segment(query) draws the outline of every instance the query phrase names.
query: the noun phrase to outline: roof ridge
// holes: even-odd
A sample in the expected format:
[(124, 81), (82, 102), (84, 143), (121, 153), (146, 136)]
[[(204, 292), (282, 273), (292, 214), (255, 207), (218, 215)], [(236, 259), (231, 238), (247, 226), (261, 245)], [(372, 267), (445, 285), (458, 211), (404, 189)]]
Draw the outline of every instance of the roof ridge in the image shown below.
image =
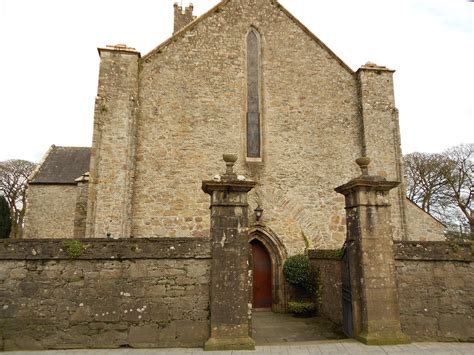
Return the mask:
[(56, 146), (54, 145), (55, 148), (61, 148), (76, 149), (74, 148), (81, 149), (91, 149), (91, 147), (83, 146)]

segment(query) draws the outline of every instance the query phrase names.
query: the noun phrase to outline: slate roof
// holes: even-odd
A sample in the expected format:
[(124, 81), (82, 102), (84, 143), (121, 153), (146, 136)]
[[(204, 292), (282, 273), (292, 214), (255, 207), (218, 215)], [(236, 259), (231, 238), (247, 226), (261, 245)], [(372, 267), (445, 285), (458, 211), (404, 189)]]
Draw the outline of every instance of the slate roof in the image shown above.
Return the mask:
[(75, 180), (85, 173), (89, 171), (91, 148), (87, 147), (62, 147), (53, 145), (44, 158), (38, 169), (29, 182), (31, 184), (75, 184)]

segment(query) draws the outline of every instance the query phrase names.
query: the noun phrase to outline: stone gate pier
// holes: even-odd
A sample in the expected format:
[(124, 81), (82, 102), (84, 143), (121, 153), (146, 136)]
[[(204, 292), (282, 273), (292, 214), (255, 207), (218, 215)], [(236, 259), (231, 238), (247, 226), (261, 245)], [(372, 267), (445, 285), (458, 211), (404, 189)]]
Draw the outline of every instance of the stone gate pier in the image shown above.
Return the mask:
[(238, 177), (233, 170), (233, 166), (238, 157), (230, 154), (223, 154), (227, 167), (226, 173), (210, 181), (203, 181), (202, 190), (211, 196), (211, 252), (212, 256), (211, 269), (210, 300), (210, 339), (205, 343), (204, 350), (248, 350), (255, 349), (255, 343), (251, 337), (251, 306), (250, 302), (251, 278), (249, 271), (248, 212), (247, 194), (257, 184)]
[(367, 344), (393, 344), (408, 343), (409, 339), (401, 330), (398, 293), (396, 279), (395, 260), (393, 250), (393, 237), (390, 212), (389, 191), (400, 184), (396, 181), (388, 181), (383, 177), (369, 175), (368, 166), (370, 162), (370, 158), (360, 158), (356, 160), (362, 171), (362, 175), (335, 189), (339, 193), (345, 195), (345, 204), (347, 223), (347, 239), (352, 299), (352, 323), (355, 338)]

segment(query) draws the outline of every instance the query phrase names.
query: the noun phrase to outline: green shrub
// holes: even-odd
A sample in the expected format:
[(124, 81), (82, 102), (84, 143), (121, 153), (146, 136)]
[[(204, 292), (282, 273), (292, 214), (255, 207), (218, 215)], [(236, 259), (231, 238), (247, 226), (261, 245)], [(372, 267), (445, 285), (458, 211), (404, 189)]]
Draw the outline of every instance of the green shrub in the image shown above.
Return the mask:
[(79, 257), (82, 253), (83, 247), (82, 243), (78, 240), (67, 240), (63, 242), (63, 244), (66, 254), (73, 258), (75, 258)]
[(290, 301), (288, 304), (288, 310), (292, 313), (296, 314), (297, 315), (310, 315), (314, 313), (316, 309), (315, 304), (311, 302), (295, 301)]
[(286, 280), (290, 283), (294, 285), (302, 288), (306, 291), (310, 293), (314, 290), (314, 280), (313, 276), (311, 272), (309, 259), (306, 255), (301, 254), (292, 256), (285, 261), (283, 269)]

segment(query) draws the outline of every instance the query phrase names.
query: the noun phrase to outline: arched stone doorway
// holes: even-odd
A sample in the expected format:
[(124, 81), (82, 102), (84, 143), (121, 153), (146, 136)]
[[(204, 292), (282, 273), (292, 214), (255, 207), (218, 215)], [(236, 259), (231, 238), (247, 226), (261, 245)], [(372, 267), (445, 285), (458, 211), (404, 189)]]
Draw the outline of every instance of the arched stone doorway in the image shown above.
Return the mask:
[(271, 309), (272, 305), (272, 268), (270, 254), (263, 244), (259, 240), (255, 239), (250, 242), (252, 253), (252, 268), (253, 272), (252, 303), (254, 309)]
[[(288, 257), (284, 246), (274, 233), (267, 229), (260, 226), (250, 227), (249, 240), (252, 250), (252, 260), (253, 282), (259, 282), (260, 291), (255, 287), (252, 288), (252, 292), (260, 292), (261, 294), (252, 294), (252, 303), (255, 300), (262, 303), (253, 304), (253, 308), (270, 308), (275, 312), (285, 312), (287, 307), (284, 278), (283, 273), (283, 262)], [(253, 260), (255, 251), (259, 264), (255, 266)], [(271, 294), (271, 302), (263, 301)], [(254, 279), (257, 272), (257, 280)]]

